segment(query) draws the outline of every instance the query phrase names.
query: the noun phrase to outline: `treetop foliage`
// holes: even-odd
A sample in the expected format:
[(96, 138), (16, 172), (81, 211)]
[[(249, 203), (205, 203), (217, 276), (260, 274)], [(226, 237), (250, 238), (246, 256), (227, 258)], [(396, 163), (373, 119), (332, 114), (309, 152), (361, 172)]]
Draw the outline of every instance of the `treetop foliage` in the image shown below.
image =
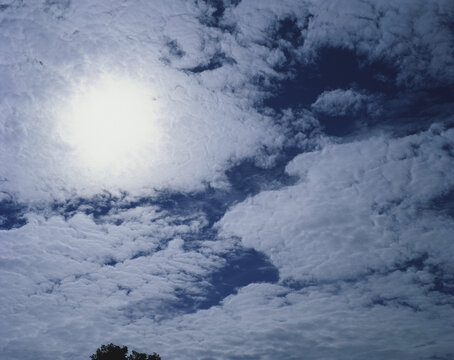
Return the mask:
[(161, 360), (161, 357), (156, 353), (149, 355), (145, 353), (140, 353), (133, 350), (131, 354), (128, 357), (128, 347), (126, 346), (121, 347), (110, 343), (110, 344), (102, 346), (96, 350), (96, 353), (91, 355), (90, 358), (92, 360)]

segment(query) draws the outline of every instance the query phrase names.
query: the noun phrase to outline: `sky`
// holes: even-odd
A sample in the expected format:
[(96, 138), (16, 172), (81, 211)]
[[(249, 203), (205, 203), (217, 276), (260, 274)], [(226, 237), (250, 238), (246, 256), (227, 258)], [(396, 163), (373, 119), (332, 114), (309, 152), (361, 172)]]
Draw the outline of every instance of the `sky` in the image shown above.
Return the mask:
[(454, 69), (454, 2), (450, 0), (83, 0), (0, 0), (0, 324), (0, 360), (84, 360), (102, 344), (113, 343), (146, 353), (158, 352), (165, 360), (190, 359), (308, 359), (434, 359), (454, 359)]

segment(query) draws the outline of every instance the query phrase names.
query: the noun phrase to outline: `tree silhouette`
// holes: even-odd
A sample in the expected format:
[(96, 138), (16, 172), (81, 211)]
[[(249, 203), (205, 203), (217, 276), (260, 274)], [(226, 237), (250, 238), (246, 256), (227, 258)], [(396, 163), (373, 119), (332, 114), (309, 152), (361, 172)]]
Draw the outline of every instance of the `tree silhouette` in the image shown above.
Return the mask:
[(96, 353), (90, 356), (91, 360), (161, 360), (161, 357), (155, 352), (151, 355), (144, 353), (139, 353), (133, 350), (131, 355), (127, 356), (128, 352), (128, 347), (126, 346), (121, 347), (110, 343), (110, 344), (102, 346), (96, 350)]
[(152, 355), (148, 355), (144, 353), (139, 353), (133, 350), (131, 355), (128, 358), (128, 360), (161, 360), (161, 358), (158, 354), (154, 352)]

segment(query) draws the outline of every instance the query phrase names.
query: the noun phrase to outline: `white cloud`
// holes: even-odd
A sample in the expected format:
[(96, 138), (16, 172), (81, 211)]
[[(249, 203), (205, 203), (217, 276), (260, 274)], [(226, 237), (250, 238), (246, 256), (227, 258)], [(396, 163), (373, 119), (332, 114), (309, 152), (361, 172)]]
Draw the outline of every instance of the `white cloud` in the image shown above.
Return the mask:
[(454, 132), (449, 130), (438, 135), (438, 131), (435, 127), (432, 131), (399, 139), (380, 137), (353, 143), (327, 145), (322, 151), (302, 154), (296, 157), (287, 167), (289, 173), (301, 177), (297, 185), (278, 190), (263, 192), (230, 209), (218, 225), (225, 233), (240, 236), (244, 245), (266, 253), (279, 269), (281, 277), (310, 282), (312, 281), (355, 278), (370, 271), (380, 271), (425, 253), (439, 261), (448, 263), (454, 249), (447, 240), (454, 227), (452, 219), (438, 218), (426, 214), (420, 210), (431, 198), (441, 195), (453, 186), (452, 159), (444, 147), (453, 141)]
[(396, 82), (400, 85), (427, 87), (431, 81), (430, 85), (449, 84), (454, 80), (454, 59), (452, 55), (452, 48), (454, 41), (453, 33), (449, 26), (449, 20), (454, 14), (454, 6), (450, 0), (422, 1), (401, 1), (397, 3), (389, 0), (379, 2), (358, 0), (324, 1), (286, 1), (282, 2), (243, 0), (238, 6), (227, 10), (224, 21), (236, 27), (240, 44), (247, 44), (254, 47), (257, 55), (264, 50), (264, 56), (276, 59), (275, 65), (282, 63), (282, 56), (273, 55), (277, 49), (270, 51), (264, 47), (270, 40), (270, 35), (275, 27), (275, 22), (288, 18), (297, 19), (296, 23), (304, 40), (293, 55), (309, 60), (315, 57), (322, 47), (333, 47), (351, 50), (373, 61), (384, 62), (395, 68), (397, 75)]
[(398, 69), (397, 83), (412, 86), (428, 86), (427, 79), (436, 84), (451, 83), (454, 79), (454, 60), (452, 54), (453, 34), (446, 20), (454, 15), (454, 7), (452, 2), (448, 0), (430, 1), (399, 1), (398, 3), (390, 1), (354, 1), (347, 0), (338, 2), (324, 1), (311, 1), (310, 11), (315, 16), (311, 19), (304, 47), (309, 52), (324, 46), (331, 46), (350, 49), (367, 56), (370, 60), (379, 61), (386, 59)]
[[(26, 198), (63, 197), (72, 192), (88, 195), (103, 189), (114, 191), (120, 188), (140, 194), (157, 188), (200, 189), (206, 182), (223, 187), (223, 171), (232, 161), (256, 155), (261, 146), (280, 147), (282, 143), (280, 129), (269, 125), (272, 120), (253, 111), (252, 104), (264, 95), (254, 81), (259, 75), (265, 83), (274, 77), (289, 76), (274, 69), (284, 60), (282, 50), (269, 42), (270, 34), (276, 30), (276, 22), (288, 18), (296, 19), (305, 43), (294, 53), (306, 58), (323, 46), (347, 47), (365, 54), (371, 59), (389, 59), (399, 70), (398, 81), (419, 84), (427, 77), (442, 82), (452, 78), (451, 35), (444, 21), (453, 10), (449, 2), (441, 0), (430, 5), (423, 2), (405, 2), (396, 7), (389, 2), (377, 4), (342, 2), (331, 5), (327, 2), (265, 2), (243, 1), (227, 8), (221, 22), (235, 29), (231, 32), (203, 25), (198, 21), (204, 9), (191, 3), (146, 2), (140, 1), (127, 5), (119, 0), (114, 2), (93, 4), (87, 1), (69, 2), (12, 4), (0, 13), (2, 31), (0, 56), (2, 91), (1, 112), (2, 116), (1, 145), (2, 176), (9, 180), (2, 183), (2, 189)], [(155, 120), (162, 128), (160, 149), (145, 153), (121, 171), (96, 173), (83, 164), (74, 161), (74, 155), (53, 129), (61, 117), (58, 110), (70, 100), (72, 91), (82, 82), (94, 80), (104, 72), (137, 80), (148, 85), (155, 94), (155, 104), (159, 109), (159, 115)], [(231, 59), (218, 69), (195, 74), (182, 71), (207, 63), (218, 54)], [(169, 54), (169, 41), (175, 41), (184, 55), (171, 57), (170, 64), (161, 59)]]
[[(449, 318), (453, 313), (452, 306), (442, 304), (447, 298), (434, 293), (428, 297), (424, 288), (414, 282), (415, 272), (396, 272), (386, 276), (372, 276), (368, 279), (349, 284), (343, 283), (314, 286), (298, 291), (292, 291), (285, 287), (268, 284), (254, 284), (241, 289), (239, 293), (228, 298), (219, 306), (178, 317), (157, 324), (149, 319), (143, 319), (111, 336), (145, 350), (156, 349), (164, 356), (174, 359), (184, 359), (188, 357), (204, 358), (239, 359), (251, 358), (270, 359), (276, 358), (299, 359), (303, 352), (306, 359), (363, 359), (366, 353), (370, 359), (381, 359), (385, 356), (392, 359), (411, 359), (418, 356), (447, 355), (451, 352), (449, 329), (452, 323)], [(383, 304), (373, 303), (377, 293), (388, 297), (391, 303)], [(421, 306), (421, 310), (415, 311), (402, 303), (406, 299)], [(143, 334), (143, 338), (138, 339), (136, 334)]]
[[(373, 60), (388, 61), (398, 68), (398, 83), (418, 86), (431, 79), (437, 84), (452, 80), (452, 35), (443, 22), (453, 14), (451, 1), (366, 2), (362, 1), (245, 1), (227, 8), (220, 22), (231, 31), (201, 24), (200, 18), (207, 10), (202, 3), (179, 1), (79, 1), (1, 2), (0, 17), (0, 199), (15, 201), (14, 194), (28, 206), (26, 226), (0, 232), (0, 283), (3, 294), (0, 298), (0, 355), (10, 360), (85, 359), (103, 342), (124, 343), (144, 352), (157, 351), (165, 358), (300, 359), (303, 353), (306, 359), (409, 359), (451, 355), (452, 297), (453, 219), (430, 208), (430, 201), (453, 188), (453, 132), (435, 125), (425, 132), (396, 139), (386, 135), (340, 144), (321, 137), (317, 119), (307, 110), (287, 109), (280, 116), (259, 114), (252, 105), (266, 95), (260, 83), (273, 88), (273, 81), (291, 76), (287, 69), (275, 70), (285, 63), (285, 50), (299, 61), (310, 60), (322, 46), (348, 48)], [(74, 90), (106, 73), (144, 83), (153, 93), (161, 139), (159, 152), (148, 152), (118, 173), (98, 174), (74, 160), (73, 153), (54, 130)], [(314, 149), (321, 150), (298, 155), (287, 167), (287, 173), (300, 179), (295, 185), (259, 194), (231, 207), (217, 226), (223, 237), (205, 239), (209, 214), (180, 212), (146, 204), (126, 210), (128, 200), (163, 189), (193, 191), (206, 185), (228, 187), (223, 171), (229, 166), (251, 156), (264, 167), (274, 164), (277, 148)], [(226, 264), (226, 256), (245, 245), (268, 255), (281, 274), (279, 284), (250, 284), (205, 311), (184, 303), (188, 298), (202, 301), (211, 295), (210, 276)], [(72, 198), (76, 205), (78, 198), (107, 190), (115, 194), (120, 188), (133, 194), (100, 218), (82, 213), (95, 204), (78, 207), (67, 220), (45, 202), (29, 203), (35, 199)], [(339, 89), (322, 92), (313, 105), (314, 112), (345, 114), (365, 108), (370, 114), (375, 97), (365, 92)], [(295, 20), (304, 40), (295, 50), (284, 40), (274, 39), (278, 22), (288, 17)], [(198, 73), (190, 69), (209, 65), (216, 56), (223, 66)]]
[(344, 90), (342, 89), (336, 89), (334, 90), (325, 91), (319, 95), (315, 102), (311, 106), (312, 109), (318, 113), (334, 116), (356, 115), (361, 111), (366, 112), (367, 115), (372, 116), (378, 116), (381, 108), (378, 106), (376, 97), (351, 89)]
[[(77, 214), (66, 221), (60, 216), (46, 217), (28, 212), (28, 224), (18, 229), (0, 232), (2, 251), (0, 259), (0, 281), (4, 294), (0, 301), (2, 310), (0, 317), (3, 324), (9, 324), (0, 330), (0, 340), (1, 356), (5, 356), (21, 342), (20, 349), (34, 349), (34, 355), (18, 351), (7, 356), (12, 359), (39, 355), (38, 359), (66, 356), (61, 344), (69, 344), (72, 358), (86, 358), (89, 354), (82, 352), (94, 350), (111, 333), (109, 329), (128, 329), (128, 324), (145, 319), (160, 320), (178, 315), (178, 304), (185, 305), (180, 292), (201, 301), (206, 298), (209, 287), (208, 276), (225, 265), (223, 256), (238, 247), (236, 240), (232, 239), (216, 246), (209, 241), (199, 240), (199, 248), (195, 250), (185, 249), (182, 235), (195, 234), (207, 223), (203, 216), (173, 216), (154, 207), (136, 208), (105, 216), (103, 221), (95, 223), (90, 215)], [(50, 339), (45, 349), (41, 347), (42, 337)], [(80, 332), (86, 334), (74, 341), (75, 334)], [(119, 218), (124, 221), (119, 225), (114, 224)]]
[[(5, 82), (8, 86), (1, 103), (3, 125), (1, 133), (2, 175), (9, 180), (2, 183), (3, 190), (15, 193), (25, 199), (66, 196), (72, 192), (87, 195), (106, 189), (113, 191), (121, 189), (139, 194), (161, 188), (193, 190), (203, 188), (203, 183), (222, 184), (223, 169), (231, 162), (254, 155), (263, 144), (274, 144), (275, 128), (269, 126), (269, 120), (258, 114), (251, 106), (229, 91), (223, 92), (224, 84), (216, 79), (225, 77), (224, 72), (212, 73), (202, 81), (198, 77), (174, 69), (160, 60), (166, 39), (176, 39), (186, 54), (177, 66), (183, 68), (202, 63), (219, 50), (220, 30), (208, 30), (198, 22), (199, 9), (187, 3), (136, 2), (127, 6), (121, 1), (105, 3), (78, 2), (65, 9), (61, 16), (55, 17), (36, 3), (6, 9), (3, 13), (9, 16), (2, 21), (2, 63)], [(89, 84), (103, 74), (132, 79), (149, 87), (155, 98), (153, 106), (157, 108), (154, 121), (160, 130), (159, 149), (150, 152), (144, 151), (126, 167), (114, 173), (110, 170), (101, 172), (75, 160), (75, 154), (55, 130), (67, 110), (73, 91), (79, 89), (81, 84)], [(247, 82), (249, 73), (234, 71), (236, 82)], [(208, 82), (213, 83), (212, 88), (206, 88)]]

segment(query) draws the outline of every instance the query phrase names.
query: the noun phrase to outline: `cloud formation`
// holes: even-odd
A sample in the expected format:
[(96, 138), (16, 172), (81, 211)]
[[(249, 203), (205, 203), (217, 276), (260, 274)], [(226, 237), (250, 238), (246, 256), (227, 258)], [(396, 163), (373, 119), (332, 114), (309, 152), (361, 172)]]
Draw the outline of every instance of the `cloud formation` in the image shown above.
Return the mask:
[[(454, 141), (452, 92), (454, 84), (453, 5), (449, 0), (418, 1), (253, 1), (133, 1), (45, 0), (33, 2), (0, 0), (0, 282), (3, 292), (0, 302), (0, 359), (16, 360), (85, 359), (102, 343), (126, 344), (142, 352), (158, 352), (166, 359), (365, 359), (450, 359), (454, 354), (450, 337), (453, 324)], [(99, 170), (79, 161), (75, 147), (59, 132), (76, 95), (94, 86), (106, 75), (121, 85), (123, 79), (147, 89), (159, 144), (143, 149), (124, 166)]]
[(347, 115), (356, 116), (361, 112), (365, 112), (369, 116), (375, 116), (379, 114), (380, 109), (376, 102), (378, 101), (372, 96), (350, 89), (345, 90), (341, 89), (335, 89), (337, 90), (326, 91), (319, 95), (316, 101), (312, 104), (311, 108), (318, 113), (334, 116), (343, 116)]
[[(216, 92), (200, 83), (198, 79), (176, 70), (161, 61), (160, 49), (169, 45), (169, 39), (177, 39), (189, 62), (184, 67), (197, 66), (211, 56), (208, 47), (216, 44), (216, 39), (208, 39), (199, 22), (175, 21), (181, 8), (188, 8), (188, 15), (196, 19), (199, 8), (188, 5), (172, 6), (166, 3), (143, 4), (137, 3), (126, 6), (119, 1), (114, 3), (94, 5), (88, 2), (80, 2), (75, 6), (58, 2), (47, 3), (43, 8), (39, 3), (18, 5), (13, 4), (3, 10), (3, 61), (6, 92), (3, 97), (2, 112), (7, 120), (3, 128), (2, 153), (3, 172), (6, 181), (1, 183), (4, 190), (25, 198), (64, 197), (69, 193), (93, 194), (106, 188), (112, 191), (120, 189), (141, 194), (145, 189), (162, 188), (194, 189), (201, 188), (203, 183), (222, 184), (222, 168), (242, 157), (253, 156), (262, 145), (273, 143), (274, 132), (265, 119), (248, 106), (215, 86)], [(96, 78), (109, 74), (113, 79), (127, 77), (150, 88), (154, 98), (153, 105), (156, 109), (153, 120), (159, 129), (159, 149), (149, 152), (145, 151), (120, 171), (100, 174), (75, 160), (75, 153), (59, 134), (60, 122), (65, 121), (65, 112), (69, 111), (74, 92), (89, 86), (96, 86)]]
[[(432, 249), (437, 258), (434, 262), (449, 261), (451, 248), (446, 237), (452, 229), (452, 220), (425, 213), (423, 209), (430, 200), (449, 191), (454, 185), (451, 180), (452, 157), (446, 147), (453, 141), (453, 131), (440, 132), (435, 125), (429, 132), (393, 140), (378, 137), (359, 142), (327, 145), (322, 151), (302, 154), (297, 157), (286, 167), (290, 174), (299, 176), (301, 180), (296, 185), (280, 190), (263, 192), (231, 209), (220, 222), (221, 229), (242, 238), (243, 243), (266, 253), (279, 269), (282, 277), (305, 282), (354, 278), (372, 271), (381, 271), (426, 254), (430, 257)], [(435, 249), (444, 248), (446, 258)], [(429, 227), (430, 222), (438, 225)]]
[(316, 49), (322, 46), (346, 47), (366, 56), (371, 61), (379, 61), (386, 58), (399, 72), (395, 80), (398, 85), (427, 87), (426, 80), (430, 80), (433, 85), (441, 83), (446, 85), (453, 82), (453, 58), (452, 54), (453, 34), (446, 20), (454, 15), (454, 5), (449, 1), (444, 0), (427, 2), (421, 1), (404, 1), (397, 4), (390, 1), (382, 1), (378, 3), (371, 1), (351, 1), (347, 0), (334, 3), (327, 1), (312, 1), (310, 7), (313, 17), (310, 23), (305, 45), (306, 49)]

